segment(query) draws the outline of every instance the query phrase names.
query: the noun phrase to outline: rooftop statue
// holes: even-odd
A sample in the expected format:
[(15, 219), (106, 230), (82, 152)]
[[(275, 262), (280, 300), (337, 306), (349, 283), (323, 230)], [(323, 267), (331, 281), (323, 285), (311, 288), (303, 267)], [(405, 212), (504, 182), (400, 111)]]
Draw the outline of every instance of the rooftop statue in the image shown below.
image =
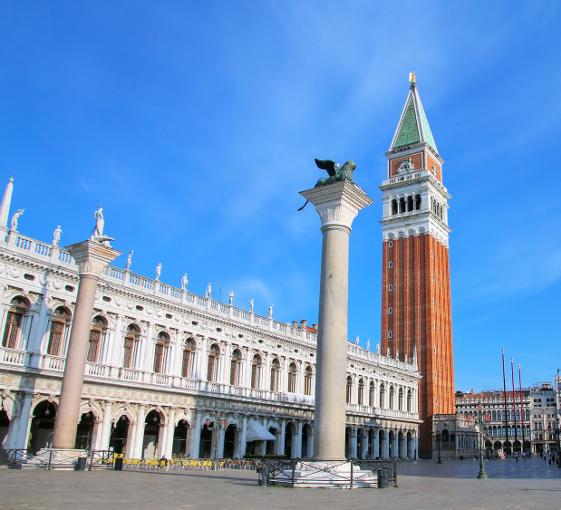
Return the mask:
[(104, 227), (105, 220), (104, 219), (103, 209), (101, 206), (95, 211), (94, 215), (96, 222), (93, 230), (91, 236), (91, 240), (110, 246), (110, 241), (114, 240), (114, 238), (105, 235), (103, 231)]
[(17, 231), (18, 227), (18, 223), (20, 218), (23, 214), (25, 210), (26, 209), (18, 209), (13, 215), (11, 219), (10, 226), (10, 230), (15, 231), (13, 232)]

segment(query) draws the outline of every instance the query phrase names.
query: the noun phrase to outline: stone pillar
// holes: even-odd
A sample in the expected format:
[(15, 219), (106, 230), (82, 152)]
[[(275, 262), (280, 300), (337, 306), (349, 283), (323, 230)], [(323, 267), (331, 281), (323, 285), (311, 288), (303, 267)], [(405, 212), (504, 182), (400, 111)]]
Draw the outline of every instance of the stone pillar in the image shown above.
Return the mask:
[(384, 459), (388, 459), (389, 457), (389, 432), (388, 430), (384, 430), (383, 449), (383, 454), (382, 458)]
[(108, 401), (104, 405), (102, 426), (99, 440), (97, 445), (98, 449), (107, 450), (109, 446), (111, 431), (111, 422), (112, 402)]
[(368, 429), (362, 429), (362, 438), (361, 447), (360, 458), (363, 459), (367, 459), (368, 457), (369, 438), (369, 434)]
[(143, 445), (145, 425), (145, 406), (141, 405), (139, 408), (134, 437), (134, 444), (132, 458), (142, 458), (144, 453), (143, 449)]
[(280, 430), (278, 431), (276, 449), (276, 454), (279, 455), (284, 455), (285, 447), (286, 422), (283, 418), (281, 421), (280, 419)]
[(238, 458), (242, 458), (246, 455), (247, 441), (247, 423), (248, 419), (247, 416), (243, 416), (242, 421), (242, 426), (240, 431), (238, 432), (239, 440)]
[(300, 421), (296, 423), (296, 430), (293, 436), (292, 451), (292, 458), (302, 458), (302, 440), (303, 422)]
[(60, 402), (56, 415), (53, 440), (53, 448), (74, 448), (78, 423), (85, 366), (87, 356), (93, 308), (98, 281), (107, 264), (121, 253), (100, 242), (93, 240), (89, 240), (66, 247), (79, 265), (79, 275), (78, 294), (75, 307), (61, 390)]
[(9, 426), (7, 448), (20, 449), (27, 448), (28, 438), (28, 433), (30, 426), (31, 409), (33, 397), (32, 393), (27, 393), (23, 394), (20, 394), (21, 404), (21, 408), (17, 416), (13, 416)]
[(392, 454), (393, 458), (397, 458), (399, 456), (398, 437), (398, 433), (396, 432), (394, 432), (394, 436), (392, 450)]
[(200, 448), (200, 443), (202, 420), (202, 415), (200, 411), (197, 411), (194, 426), (192, 431), (191, 452), (191, 458), (199, 458)]
[(349, 452), (349, 457), (353, 459), (357, 458), (358, 443), (357, 436), (357, 429), (353, 427), (352, 426), (349, 430), (349, 441), (350, 445)]
[(175, 430), (175, 409), (171, 408), (168, 414), (168, 421), (166, 425), (167, 429), (166, 438), (165, 444), (163, 446), (162, 455), (169, 459), (172, 457), (173, 445), (174, 436)]
[(374, 447), (372, 457), (375, 459), (380, 456), (379, 451), (379, 430), (374, 430)]
[(345, 400), (347, 357), (348, 323), (348, 271), (349, 239), (352, 222), (361, 209), (371, 204), (371, 200), (362, 189), (350, 182), (345, 181), (327, 185), (319, 186), (300, 193), (314, 205), (320, 217), (323, 236), (320, 289), (319, 318), (317, 348), (317, 366), (315, 392), (315, 413), (314, 454), (316, 460), (345, 460), (345, 450), (346, 404)]
[(218, 429), (218, 434), (216, 448), (216, 453), (215, 457), (219, 459), (225, 458), (224, 457), (224, 451), (225, 435), (226, 427), (228, 426), (227, 422), (226, 424), (220, 423)]

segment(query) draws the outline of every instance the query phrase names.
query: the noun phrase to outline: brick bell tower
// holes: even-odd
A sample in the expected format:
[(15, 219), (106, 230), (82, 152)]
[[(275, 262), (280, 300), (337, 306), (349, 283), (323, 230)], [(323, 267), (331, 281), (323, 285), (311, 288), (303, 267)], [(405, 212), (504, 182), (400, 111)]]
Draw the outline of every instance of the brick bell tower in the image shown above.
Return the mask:
[(419, 414), (423, 422), (420, 428), (419, 454), (420, 458), (430, 458), (432, 454), (433, 416), (455, 413), (450, 287), (449, 252), (448, 201), (451, 197), (443, 184), (442, 171), (443, 160), (440, 156), (417, 89), (415, 75), (411, 72), (409, 92), (387, 155), (388, 163), (388, 176), (380, 187), (383, 194), (383, 220), (382, 319), (381, 323), (382, 353), (404, 360), (413, 358), (415, 351), (421, 376), (419, 388)]

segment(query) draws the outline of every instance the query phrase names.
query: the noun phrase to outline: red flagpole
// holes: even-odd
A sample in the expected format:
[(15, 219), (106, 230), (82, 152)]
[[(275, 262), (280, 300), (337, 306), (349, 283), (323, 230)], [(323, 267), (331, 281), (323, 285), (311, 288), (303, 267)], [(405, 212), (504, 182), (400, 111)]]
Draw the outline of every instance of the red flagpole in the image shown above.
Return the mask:
[[(513, 359), (511, 356), (511, 367), (512, 389), (513, 402), (514, 420), (514, 440), (515, 444), (518, 441), (517, 430), (516, 405), (516, 395), (514, 377), (514, 368)], [(514, 443), (513, 445), (513, 453), (514, 451)]]
[(518, 364), (518, 368), (519, 390), (520, 399), (521, 415), (522, 437), (522, 452), (524, 452), (525, 432), (524, 417), (525, 411), (524, 413), (523, 397), (521, 381), (521, 366), (522, 365)]
[(509, 438), (508, 429), (508, 411), (507, 402), (506, 387), (505, 366), (504, 351), (504, 347), (502, 350), (502, 361), (503, 383), (504, 406), (505, 435), (505, 443), (508, 442), (508, 436)]

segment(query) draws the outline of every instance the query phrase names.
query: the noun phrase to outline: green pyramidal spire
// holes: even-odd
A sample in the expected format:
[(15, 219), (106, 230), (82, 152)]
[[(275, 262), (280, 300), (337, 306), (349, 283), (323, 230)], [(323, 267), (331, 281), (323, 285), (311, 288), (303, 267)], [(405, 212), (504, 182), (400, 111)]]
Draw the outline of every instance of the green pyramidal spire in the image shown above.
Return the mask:
[(416, 82), (414, 73), (410, 73), (410, 90), (396, 131), (390, 147), (390, 151), (403, 147), (419, 143), (427, 143), (438, 155), (438, 150), (416, 86)]

